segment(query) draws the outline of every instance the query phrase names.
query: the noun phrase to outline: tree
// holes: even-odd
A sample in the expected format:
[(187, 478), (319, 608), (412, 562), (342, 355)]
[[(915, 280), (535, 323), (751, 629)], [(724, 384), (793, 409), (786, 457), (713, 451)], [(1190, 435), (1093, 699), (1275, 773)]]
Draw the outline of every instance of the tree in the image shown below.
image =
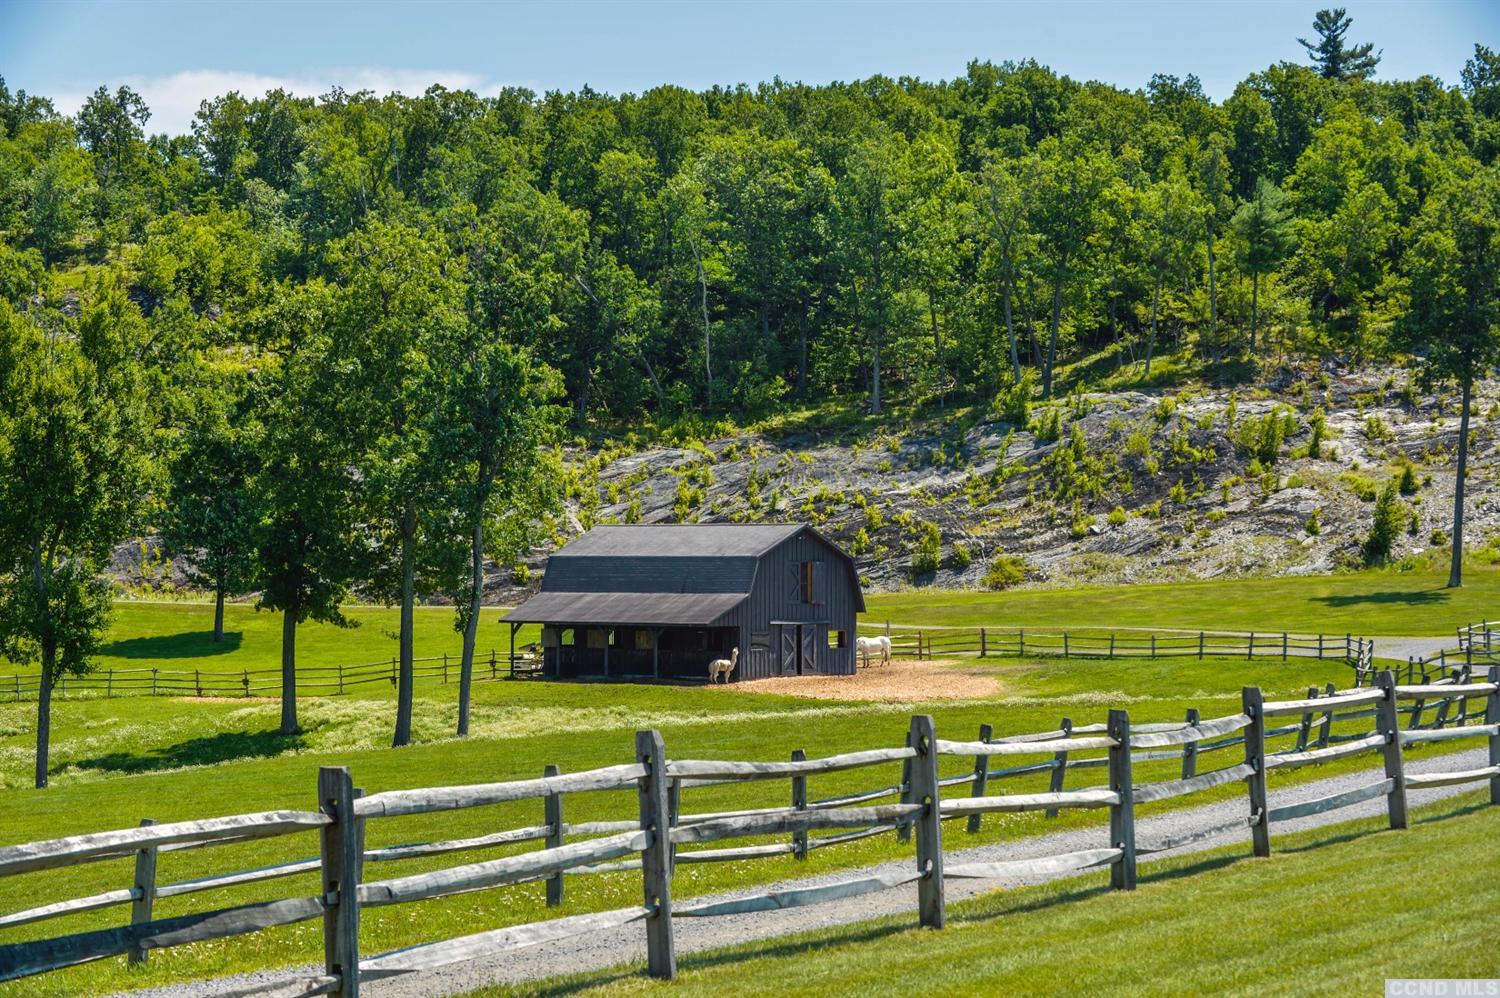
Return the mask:
[(1384, 564), (1389, 559), (1395, 542), (1408, 518), (1400, 503), (1396, 482), (1387, 482), (1378, 493), (1374, 507), (1371, 529), (1361, 549), (1366, 564), (1373, 566)]
[(329, 316), (335, 386), (333, 400), (354, 437), (354, 461), (365, 523), (371, 539), (370, 592), (400, 606), (398, 697), (393, 746), (410, 744), (413, 697), (414, 609), (419, 583), (430, 590), (443, 588), (432, 569), (453, 562), (443, 548), (456, 540), (447, 530), (433, 530), (427, 512), (440, 509), (456, 467), (451, 454), (436, 444), (429, 414), (442, 405), (437, 360), (450, 354), (464, 326), (462, 259), (455, 260), (437, 234), (427, 235), (399, 223), (375, 222), (330, 246), (328, 257), (338, 285)]
[(257, 576), (262, 590), (256, 607), (282, 612), (282, 695), (280, 732), (285, 735), (297, 734), (296, 627), (310, 619), (353, 627), (340, 609), (360, 554), (351, 432), (336, 404), (328, 316), (332, 309), (330, 289), (321, 281), (275, 287), (269, 301), (249, 315), (246, 327), (255, 330), (267, 365), (252, 394), (253, 424), (248, 428), (255, 461), (252, 503), (263, 512), (254, 532)]
[(1406, 306), (1396, 323), (1394, 339), (1398, 346), (1423, 355), (1421, 375), (1429, 383), (1457, 383), (1461, 394), (1449, 587), (1462, 586), (1464, 490), (1468, 454), (1470, 407), (1475, 381), (1500, 361), (1500, 169), (1493, 165), (1432, 193), (1414, 225), (1415, 236), (1403, 259)]
[(1373, 44), (1346, 45), (1344, 37), (1352, 22), (1344, 8), (1320, 9), (1315, 16), (1313, 27), (1318, 37), (1316, 44), (1299, 37), (1299, 42), (1312, 58), (1313, 67), (1325, 78), (1339, 81), (1362, 80), (1372, 76), (1380, 59), (1380, 53), (1373, 53)]
[(1026, 226), (1029, 186), (1010, 163), (1002, 159), (992, 158), (985, 165), (981, 178), (991, 238), (997, 260), (997, 269), (1001, 286), (1002, 310), (1008, 346), (1013, 383), (1020, 384), (1021, 370), (1013, 319), (1013, 300), (1020, 261), (1028, 250), (1028, 232)]
[(171, 463), (166, 517), (163, 526), (163, 540), (169, 550), (188, 555), (189, 581), (215, 593), (213, 643), (223, 642), (225, 597), (248, 591), (254, 577), (254, 538), (260, 516), (253, 487), (256, 459), (243, 424), (245, 414), (240, 406), (228, 403), (216, 393), (233, 391), (222, 384), (213, 384), (197, 399), (196, 417), (188, 428), (184, 445)]
[(0, 574), (0, 651), (13, 660), (40, 664), (34, 785), (47, 786), (52, 690), (62, 675), (87, 672), (109, 618), (109, 587), (99, 579), (97, 569), (140, 522), (141, 511), (147, 508), (156, 465), (149, 450), (153, 418), (140, 354), (146, 339), (144, 322), (115, 274), (104, 274), (90, 284), (76, 326), (59, 313), (22, 314), (0, 299)]
[(1240, 205), (1231, 223), (1239, 242), (1239, 268), (1252, 276), (1251, 326), (1249, 348), (1252, 356), (1256, 349), (1259, 320), (1260, 281), (1279, 267), (1292, 248), (1292, 218), (1285, 194), (1262, 178), (1257, 183), (1253, 197)]
[(1144, 377), (1149, 378), (1157, 339), (1163, 289), (1174, 284), (1188, 264), (1199, 207), (1194, 193), (1181, 178), (1171, 177), (1155, 185), (1148, 191), (1145, 200), (1145, 235), (1147, 264), (1152, 283), (1150, 310), (1150, 332), (1145, 355)]

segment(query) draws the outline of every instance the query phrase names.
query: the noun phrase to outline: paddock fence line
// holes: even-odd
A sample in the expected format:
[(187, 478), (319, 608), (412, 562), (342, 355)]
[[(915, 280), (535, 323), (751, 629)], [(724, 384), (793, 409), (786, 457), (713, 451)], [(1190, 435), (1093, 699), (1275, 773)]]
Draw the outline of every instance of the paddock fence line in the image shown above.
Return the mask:
[[(257, 988), (278, 995), (356, 995), (362, 983), (639, 923), (645, 932), (650, 976), (671, 979), (675, 974), (674, 921), (809, 905), (917, 883), (919, 923), (938, 929), (945, 924), (944, 882), (1107, 869), (1112, 888), (1133, 889), (1138, 857), (1248, 830), (1255, 856), (1270, 855), (1272, 827), (1279, 822), (1383, 798), (1391, 828), (1406, 828), (1408, 793), (1448, 785), (1488, 782), (1490, 804), (1500, 804), (1500, 666), (1490, 666), (1485, 680), (1412, 686), (1383, 671), (1368, 686), (1267, 703), (1259, 687), (1244, 688), (1239, 711), (1220, 717), (1132, 725), (1126, 710), (1109, 710), (1106, 721), (1076, 726), (1066, 717), (1054, 731), (998, 736), (985, 724), (974, 739), (941, 739), (930, 715), (912, 716), (905, 743), (808, 759), (800, 750), (785, 761), (670, 759), (658, 731), (637, 731), (631, 761), (569, 774), (549, 766), (541, 777), (494, 783), (361, 792), (346, 766), (318, 769), (315, 810), (280, 810), (141, 826), (0, 847), (0, 878), (103, 860), (134, 857), (132, 886), (0, 916), (0, 930), (110, 906), (131, 906), (129, 924), (0, 945), (0, 980), (18, 979), (120, 954), (137, 964), (157, 949), (321, 919), (325, 950), (323, 972)], [(561, 904), (566, 876), (638, 871), (642, 890), (640, 904), (476, 932), (367, 956), (359, 947), (362, 910), (545, 880), (548, 905)], [(855, 873), (823, 886), (765, 891), (738, 899), (673, 902), (673, 877), (679, 864), (794, 856), (891, 832), (915, 839), (913, 868), (879, 875)], [(959, 821), (976, 833), (987, 814), (1105, 810), (1108, 830), (1097, 847), (1037, 859), (945, 864), (944, 823)], [(369, 848), (365, 837), (371, 822), (524, 801), (541, 802), (540, 823), (471, 837)], [(302, 861), (159, 884), (158, 861), (163, 853), (293, 835), (317, 837), (317, 855)], [(1138, 843), (1134, 826), (1137, 808), (1238, 783), (1245, 785), (1245, 813), (1232, 821), (1175, 839)], [(1374, 753), (1383, 761), (1383, 776), (1365, 785), (1309, 801), (1273, 806), (1269, 773)], [(157, 899), (297, 875), (316, 878), (316, 888), (292, 891), (289, 897), (158, 919), (152, 912)], [(787, 806), (695, 813), (683, 807), (695, 787), (758, 783), (788, 784)], [(1405, 775), (1404, 758), (1416, 746), (1471, 738), (1487, 739), (1489, 765), (1463, 771)], [(367, 866), (536, 841), (542, 848), (423, 872), (380, 878), (366, 877)], [(808, 782), (829, 774), (898, 766), (901, 779), (868, 791), (809, 801)], [(576, 794), (612, 795), (633, 814), (628, 819), (569, 823), (565, 800)], [(1482, 712), (1463, 707), (1437, 728), (1401, 724), (1402, 706), (1434, 700), (1484, 703)], [(1068, 769), (1104, 769), (1104, 785), (1065, 786)], [(999, 790), (1004, 781), (1046, 773), (1044, 789)], [(1204, 756), (1236, 745), (1241, 749), (1217, 769), (1200, 768)], [(1166, 776), (1139, 781), (1135, 766), (1153, 766)], [(963, 768), (944, 775), (949, 758)], [(1330, 735), (1334, 723), (1356, 728)]]
[[(102, 697), (160, 696), (202, 698), (280, 697), (282, 686), (281, 668), (224, 671), (208, 669), (101, 669), (80, 675), (63, 675), (54, 686), (54, 695)], [(297, 695), (322, 696), (340, 695), (384, 683), (394, 688), (398, 682), (399, 660), (393, 659), (349, 665), (297, 666)], [(532, 676), (534, 657), (520, 653), (513, 655), (492, 649), (483, 653), (476, 650), (472, 665), (473, 680), (484, 681)], [(461, 657), (455, 653), (413, 658), (413, 676), (416, 681), (444, 684), (459, 682)], [(0, 676), (0, 702), (33, 699), (39, 695), (39, 674)]]
[(1278, 657), (1283, 660), (1298, 657), (1345, 662), (1355, 667), (1357, 680), (1371, 670), (1374, 654), (1374, 640), (1349, 634), (1300, 634), (1288, 632), (1256, 632), (1130, 628), (1040, 628), (922, 625), (863, 622), (860, 631), (890, 637), (893, 655), (919, 659), (966, 656), (991, 657), (1052, 656), (1066, 658), (1135, 658)]

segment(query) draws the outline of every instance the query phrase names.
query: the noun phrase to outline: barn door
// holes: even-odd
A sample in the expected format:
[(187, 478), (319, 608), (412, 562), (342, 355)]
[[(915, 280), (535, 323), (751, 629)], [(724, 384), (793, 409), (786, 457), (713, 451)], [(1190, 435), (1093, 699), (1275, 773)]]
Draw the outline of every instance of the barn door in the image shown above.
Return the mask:
[(819, 672), (816, 659), (818, 627), (805, 625), (798, 628), (801, 651), (798, 666), (798, 674), (814, 674)]
[(783, 675), (795, 675), (798, 670), (798, 630), (795, 626), (781, 625), (778, 629), (780, 636), (778, 662), (778, 674)]

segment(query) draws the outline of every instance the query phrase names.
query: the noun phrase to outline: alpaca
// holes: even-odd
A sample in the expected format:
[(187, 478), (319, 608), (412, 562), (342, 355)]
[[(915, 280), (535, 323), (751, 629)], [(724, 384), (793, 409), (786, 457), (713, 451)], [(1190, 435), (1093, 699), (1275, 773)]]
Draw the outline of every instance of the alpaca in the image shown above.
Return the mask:
[(875, 637), (860, 637), (856, 639), (856, 651), (860, 656), (865, 667), (869, 667), (871, 654), (879, 655), (882, 664), (889, 664), (891, 657), (891, 643), (889, 638), (883, 635)]
[(734, 646), (729, 659), (718, 659), (711, 662), (708, 667), (708, 674), (710, 683), (717, 683), (722, 675), (723, 681), (726, 685), (737, 664), (739, 649)]

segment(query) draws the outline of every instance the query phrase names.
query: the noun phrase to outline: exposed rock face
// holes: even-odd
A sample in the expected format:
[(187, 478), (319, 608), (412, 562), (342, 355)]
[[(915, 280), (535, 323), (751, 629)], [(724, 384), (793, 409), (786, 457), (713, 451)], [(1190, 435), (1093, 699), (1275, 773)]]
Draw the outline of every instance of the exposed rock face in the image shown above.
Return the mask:
[[(1354, 562), (1372, 519), (1373, 492), (1411, 461), (1418, 489), (1402, 499), (1416, 530), (1401, 534), (1397, 558), (1443, 545), (1450, 523), (1457, 434), (1456, 404), (1449, 398), (1413, 395), (1373, 374), (1342, 374), (1286, 386), (1279, 392), (1211, 389), (1166, 396), (1129, 392), (1085, 395), (1033, 408), (1029, 429), (967, 413), (861, 435), (805, 432), (745, 435), (686, 447), (655, 447), (630, 453), (577, 451), (570, 455), (574, 477), (554, 543), (600, 522), (810, 521), (853, 553), (868, 587), (877, 590), (911, 586), (980, 587), (997, 554), (1024, 558), (1028, 579), (1051, 582), (1127, 582), (1243, 575), (1323, 573)], [(1494, 485), (1497, 451), (1489, 390), (1474, 406), (1466, 536), (1475, 550), (1500, 530), (1500, 505)], [(548, 550), (528, 558), (529, 584), (517, 587), (510, 571), (492, 565), (488, 598), (507, 603), (540, 580)], [(1319, 456), (1308, 454), (1315, 410), (1327, 413)]]

